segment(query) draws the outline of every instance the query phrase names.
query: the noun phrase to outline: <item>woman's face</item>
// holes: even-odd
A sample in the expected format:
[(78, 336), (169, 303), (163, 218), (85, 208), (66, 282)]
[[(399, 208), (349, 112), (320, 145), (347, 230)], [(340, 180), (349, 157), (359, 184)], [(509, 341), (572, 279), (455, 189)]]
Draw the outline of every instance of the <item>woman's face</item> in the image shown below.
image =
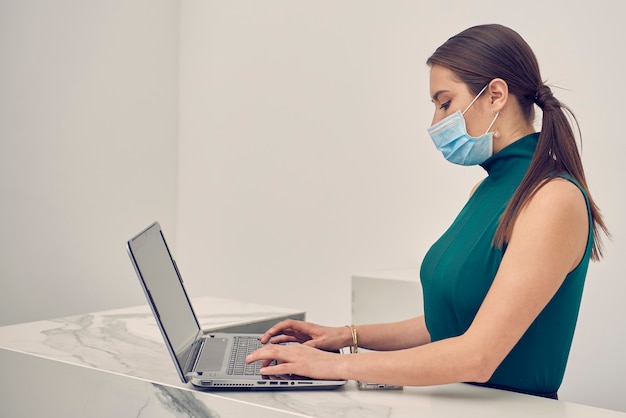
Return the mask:
[[(468, 86), (457, 78), (452, 71), (445, 67), (438, 65), (433, 65), (430, 74), (430, 92), (435, 108), (432, 124), (436, 123), (459, 110), (462, 112), (470, 105), (475, 96), (469, 91)], [(467, 130), (470, 135), (476, 137), (482, 135), (490, 124), (493, 115), (485, 109), (483, 105), (487, 102), (483, 97), (487, 96), (484, 92), (464, 114)]]

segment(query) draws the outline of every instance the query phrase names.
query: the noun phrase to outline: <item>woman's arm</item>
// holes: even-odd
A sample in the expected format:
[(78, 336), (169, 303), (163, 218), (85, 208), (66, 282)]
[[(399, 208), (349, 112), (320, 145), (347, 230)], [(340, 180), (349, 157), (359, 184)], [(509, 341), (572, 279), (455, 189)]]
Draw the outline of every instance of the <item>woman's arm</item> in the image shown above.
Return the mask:
[[(304, 345), (320, 349), (333, 351), (353, 345), (352, 329), (348, 326), (338, 327), (329, 327), (307, 322), (289, 319), (279, 322), (265, 332), (260, 338), (261, 342), (265, 344), (270, 342), (278, 344), (289, 342), (298, 342)], [(359, 347), (374, 350), (397, 350), (412, 347), (430, 342), (430, 337), (425, 325), (424, 316), (392, 323), (361, 325), (357, 326)]]
[[(358, 343), (359, 347), (372, 350), (383, 351), (399, 350), (423, 345), (430, 342), (430, 336), (426, 328), (424, 316), (420, 316), (406, 320), (392, 323), (380, 324), (357, 325)], [(352, 337), (350, 332), (350, 345), (352, 342)]]
[(488, 380), (499, 365), (558, 290), (567, 274), (577, 266), (584, 254), (588, 237), (588, 217), (586, 203), (580, 190), (568, 180), (555, 179), (543, 186), (521, 212), (516, 222), (504, 257), (495, 279), (470, 328), (462, 335), (415, 348), (382, 355), (378, 353), (364, 353), (362, 358), (354, 356), (343, 359), (343, 375), (353, 378), (410, 385), (426, 385), (466, 381), (484, 382)]
[[(539, 189), (517, 218), (506, 252), (494, 281), (472, 324), (463, 335), (412, 348), (388, 352), (376, 352), (353, 355), (336, 355), (302, 346), (279, 346), (269, 345), (251, 355), (248, 360), (277, 359), (279, 364), (261, 369), (264, 374), (299, 374), (319, 378), (339, 378), (407, 385), (429, 385), (467, 381), (486, 382), (560, 287), (567, 274), (577, 266), (585, 251), (589, 229), (586, 202), (580, 190), (566, 179), (554, 179)], [(381, 347), (383, 339), (380, 328), (361, 327), (358, 335), (364, 346)]]

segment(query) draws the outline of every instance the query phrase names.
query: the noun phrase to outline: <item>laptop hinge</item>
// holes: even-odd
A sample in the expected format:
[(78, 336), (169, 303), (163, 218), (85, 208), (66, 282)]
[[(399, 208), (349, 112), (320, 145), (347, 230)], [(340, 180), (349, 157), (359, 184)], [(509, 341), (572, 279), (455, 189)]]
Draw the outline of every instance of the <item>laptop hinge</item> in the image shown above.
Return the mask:
[(186, 364), (184, 369), (185, 373), (189, 373), (195, 370), (196, 365), (198, 361), (199, 355), (200, 354), (205, 341), (202, 337), (202, 333), (201, 330), (192, 346), (190, 354), (187, 359)]

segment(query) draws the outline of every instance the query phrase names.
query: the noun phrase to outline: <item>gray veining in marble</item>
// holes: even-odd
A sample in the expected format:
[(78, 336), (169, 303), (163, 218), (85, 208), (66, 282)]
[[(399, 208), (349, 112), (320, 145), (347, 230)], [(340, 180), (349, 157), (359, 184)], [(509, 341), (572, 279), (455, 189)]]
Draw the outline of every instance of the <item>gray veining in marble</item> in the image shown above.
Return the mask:
[(154, 386), (156, 395), (163, 407), (173, 412), (177, 416), (193, 418), (218, 418), (221, 416), (216, 412), (211, 410), (203, 403), (196, 398), (192, 392), (188, 391), (183, 391), (173, 388), (155, 384)]

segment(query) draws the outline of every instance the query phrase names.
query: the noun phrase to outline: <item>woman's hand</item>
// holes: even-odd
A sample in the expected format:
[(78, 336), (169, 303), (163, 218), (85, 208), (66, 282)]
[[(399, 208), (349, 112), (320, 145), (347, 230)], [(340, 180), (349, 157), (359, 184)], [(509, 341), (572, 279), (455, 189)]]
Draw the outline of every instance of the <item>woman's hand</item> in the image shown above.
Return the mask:
[(329, 351), (335, 351), (351, 344), (352, 338), (350, 329), (347, 327), (328, 327), (306, 322), (294, 320), (286, 320), (276, 324), (267, 331), (260, 337), (260, 341), (264, 344), (270, 343), (277, 344), (288, 342), (296, 342), (311, 347)]
[[(341, 362), (346, 356), (321, 350), (302, 344), (289, 344), (285, 345), (273, 344), (269, 344), (264, 347), (248, 355), (246, 359), (246, 363), (250, 363), (256, 361), (262, 361), (263, 366), (260, 370), (261, 374), (266, 375), (287, 375), (291, 374), (318, 379), (342, 379), (340, 369)], [(276, 365), (268, 365), (274, 360), (276, 360)]]
[(266, 331), (260, 338), (261, 342), (265, 344), (269, 343), (276, 344), (291, 342), (296, 342), (311, 347), (329, 351), (336, 351), (351, 344), (352, 340), (352, 333), (348, 327), (327, 327), (309, 322), (297, 321), (293, 319), (288, 319), (278, 323)]

